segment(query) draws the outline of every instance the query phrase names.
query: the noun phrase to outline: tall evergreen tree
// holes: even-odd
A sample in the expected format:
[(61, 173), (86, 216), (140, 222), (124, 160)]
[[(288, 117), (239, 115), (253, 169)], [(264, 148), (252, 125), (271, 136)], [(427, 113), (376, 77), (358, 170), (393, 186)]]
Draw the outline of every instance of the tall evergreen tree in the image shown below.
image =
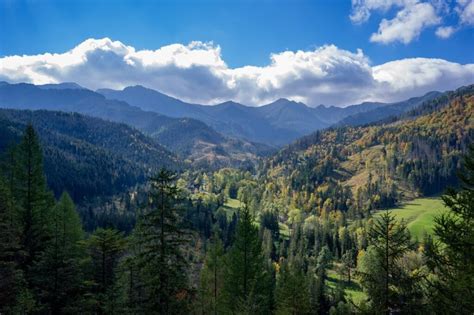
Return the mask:
[(136, 232), (136, 238), (138, 251), (137, 264), (140, 270), (145, 292), (142, 303), (144, 313), (173, 314), (185, 313), (189, 296), (188, 282), (186, 274), (186, 261), (182, 253), (185, 232), (181, 228), (177, 213), (178, 209), (178, 189), (175, 184), (176, 176), (173, 172), (163, 169), (151, 180), (151, 191), (149, 195), (149, 207), (140, 220)]
[(410, 235), (405, 224), (397, 222), (394, 216), (390, 212), (385, 212), (377, 218), (369, 230), (368, 235), (371, 246), (365, 255), (358, 272), (362, 284), (366, 289), (370, 298), (374, 312), (379, 313), (390, 313), (394, 311), (406, 310), (408, 301), (401, 300), (401, 290), (404, 277), (403, 271), (399, 264), (399, 260), (408, 252), (411, 246)]
[(474, 144), (464, 159), (463, 170), (460, 174), (461, 186), (459, 190), (450, 189), (441, 197), (450, 211), (436, 218), (434, 232), (439, 242), (429, 247), (426, 253), (429, 259), (429, 265), (432, 269), (436, 277), (433, 283), (434, 294), (431, 302), (434, 306), (434, 310), (442, 314), (474, 314)]
[(18, 297), (22, 288), (21, 286), (23, 277), (18, 265), (21, 255), (19, 244), (19, 236), (14, 208), (13, 200), (9, 191), (1, 176), (0, 178), (0, 313), (13, 313), (19, 302)]
[(67, 193), (63, 193), (58, 203), (53, 209), (51, 217), (51, 225), (52, 231), (51, 238), (48, 242), (44, 251), (40, 254), (38, 263), (34, 267), (35, 275), (32, 280), (36, 290), (38, 290), (40, 300), (44, 307), (44, 311), (53, 314), (59, 314), (67, 312), (74, 312), (77, 305), (74, 305), (80, 294), (81, 284), (83, 278), (81, 262), (84, 258), (84, 254), (80, 242), (83, 238), (84, 234), (79, 216), (75, 209), (75, 205), (70, 197)]
[(124, 253), (126, 244), (124, 237), (119, 231), (112, 229), (106, 229), (98, 228), (91, 236), (86, 243), (89, 254), (92, 259), (93, 273), (93, 277), (96, 287), (95, 293), (97, 302), (97, 312), (101, 314), (108, 313), (115, 313), (118, 302), (117, 290), (116, 289), (117, 267), (120, 259)]
[(277, 314), (308, 314), (310, 310), (310, 298), (308, 282), (301, 260), (301, 256), (293, 259), (290, 264), (288, 261), (282, 261), (277, 279), (276, 296)]
[(207, 252), (203, 268), (201, 272), (200, 283), (200, 297), (202, 314), (220, 314), (223, 312), (222, 297), (222, 293), (224, 281), (224, 250), (222, 242), (216, 229), (209, 243)]
[(19, 206), (19, 224), (21, 228), (21, 233), (20, 244), (25, 253), (25, 261), (22, 267), (25, 271), (30, 267), (37, 256), (44, 248), (50, 235), (49, 224), (50, 212), (54, 204), (54, 199), (51, 193), (47, 191), (45, 176), (43, 170), (42, 151), (38, 137), (31, 123), (26, 129), (23, 137), (15, 152), (12, 181), (12, 192), (15, 199)]
[(225, 278), (226, 280), (224, 290), (226, 305), (230, 312), (241, 312), (265, 314), (270, 312), (270, 295), (268, 291), (271, 276), (268, 272), (262, 250), (261, 242), (258, 236), (258, 229), (254, 224), (253, 218), (248, 207), (244, 206), (240, 211), (234, 242), (226, 259), (227, 265)]

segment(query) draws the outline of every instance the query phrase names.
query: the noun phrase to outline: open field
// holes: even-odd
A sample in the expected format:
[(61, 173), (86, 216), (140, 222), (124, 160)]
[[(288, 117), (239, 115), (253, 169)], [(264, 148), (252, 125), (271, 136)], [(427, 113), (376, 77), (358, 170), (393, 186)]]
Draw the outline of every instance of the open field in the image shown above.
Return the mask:
[[(399, 219), (403, 219), (407, 224), (407, 226), (413, 238), (421, 239), (424, 233), (432, 233), (434, 222), (434, 217), (441, 214), (447, 210), (444, 206), (440, 197), (433, 197), (431, 198), (418, 198), (405, 203), (401, 207), (393, 209), (388, 209)], [(378, 212), (376, 215), (380, 214), (382, 212)]]
[(349, 298), (357, 305), (362, 301), (366, 299), (367, 297), (366, 293), (362, 289), (357, 280), (355, 276), (351, 279), (351, 283), (349, 285), (343, 278), (342, 280), (340, 276), (336, 271), (331, 269), (332, 270), (328, 270), (328, 277), (327, 281), (329, 287), (334, 289), (339, 284), (344, 284), (344, 290), (348, 298)]

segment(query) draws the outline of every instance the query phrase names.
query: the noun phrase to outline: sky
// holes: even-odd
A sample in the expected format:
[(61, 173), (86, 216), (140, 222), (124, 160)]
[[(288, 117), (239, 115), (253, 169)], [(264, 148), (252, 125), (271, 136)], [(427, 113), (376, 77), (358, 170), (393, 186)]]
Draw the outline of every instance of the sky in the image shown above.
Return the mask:
[(256, 107), (282, 97), (304, 102), (312, 107), (321, 104), (343, 106), (364, 101), (395, 101), (425, 93), (431, 90), (446, 90), (474, 82), (474, 0), (352, 0), (312, 1), (294, 0), (278, 1), (262, 0), (178, 1), (0, 0), (0, 79), (10, 82), (53, 83), (72, 81), (91, 89), (106, 87), (119, 89), (129, 85), (141, 84), (189, 102), (212, 104), (232, 100)]

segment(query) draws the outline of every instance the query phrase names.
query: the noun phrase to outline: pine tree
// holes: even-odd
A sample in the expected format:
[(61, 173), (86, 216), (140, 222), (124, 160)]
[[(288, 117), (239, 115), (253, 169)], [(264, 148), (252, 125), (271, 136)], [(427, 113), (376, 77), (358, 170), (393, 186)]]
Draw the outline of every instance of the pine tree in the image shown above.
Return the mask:
[(22, 266), (25, 271), (30, 267), (44, 247), (50, 235), (49, 226), (50, 211), (54, 205), (54, 199), (51, 193), (47, 191), (45, 178), (43, 168), (42, 153), (38, 137), (32, 125), (28, 125), (21, 141), (15, 150), (12, 183), (11, 182), (13, 196), (19, 207), (19, 224), (21, 228), (21, 233), (20, 244), (25, 253), (25, 259)]
[(310, 309), (310, 298), (308, 282), (301, 261), (301, 257), (293, 258), (291, 264), (287, 261), (282, 261), (277, 281), (276, 294), (277, 314), (308, 314)]
[(63, 193), (58, 203), (53, 209), (51, 217), (51, 225), (52, 231), (51, 238), (47, 243), (45, 250), (40, 254), (38, 263), (33, 267), (34, 273), (32, 280), (36, 290), (39, 291), (40, 300), (44, 307), (44, 311), (57, 314), (74, 311), (76, 306), (75, 303), (79, 296), (82, 279), (81, 264), (84, 254), (80, 242), (83, 238), (84, 234), (79, 216), (75, 209), (75, 205), (70, 197), (67, 193)]
[(21, 257), (19, 242), (19, 235), (17, 227), (17, 219), (15, 215), (13, 199), (2, 178), (0, 176), (0, 313), (13, 313), (18, 304), (18, 297), (22, 288), (22, 271), (19, 269), (18, 262)]
[(91, 258), (92, 258), (93, 274), (94, 283), (96, 284), (95, 297), (97, 301), (97, 312), (101, 314), (108, 313), (115, 313), (118, 302), (116, 283), (117, 274), (116, 270), (120, 259), (124, 253), (126, 244), (124, 237), (119, 231), (112, 229), (106, 229), (98, 228), (91, 236), (86, 243), (87, 248)]
[(189, 297), (189, 292), (186, 274), (186, 262), (181, 248), (184, 244), (183, 236), (185, 232), (180, 227), (177, 214), (178, 196), (179, 192), (175, 184), (176, 175), (172, 172), (162, 169), (156, 176), (151, 179), (151, 191), (149, 195), (149, 207), (142, 217), (136, 230), (136, 237), (138, 252), (137, 265), (140, 269), (141, 279), (145, 290), (142, 303), (143, 311), (148, 313), (171, 314), (186, 313), (187, 301)]
[(406, 307), (407, 302), (400, 299), (401, 284), (405, 276), (398, 263), (405, 253), (409, 251), (411, 246), (410, 235), (405, 224), (397, 222), (394, 216), (390, 212), (385, 212), (377, 218), (368, 233), (370, 246), (359, 269), (358, 274), (361, 279), (361, 283), (366, 289), (371, 300), (374, 312), (383, 312), (388, 314), (393, 311), (399, 311)]
[(200, 283), (200, 291), (201, 309), (203, 314), (219, 314), (223, 312), (222, 297), (222, 292), (224, 280), (224, 250), (222, 242), (216, 230), (215, 231), (209, 243), (203, 268), (201, 272)]
[(240, 212), (234, 242), (226, 259), (227, 265), (225, 276), (225, 283), (224, 290), (226, 305), (230, 312), (242, 312), (264, 314), (270, 312), (270, 302), (268, 290), (271, 276), (266, 268), (265, 260), (262, 251), (261, 242), (258, 236), (258, 229), (254, 224), (253, 218), (248, 207), (245, 206)]
[(426, 253), (429, 259), (429, 264), (436, 277), (433, 283), (433, 291), (432, 303), (436, 312), (447, 314), (472, 314), (474, 310), (474, 146), (471, 146), (468, 154), (464, 159), (463, 171), (460, 175), (461, 185), (459, 190), (450, 189), (441, 197), (450, 211), (436, 218), (435, 223), (434, 233), (439, 241), (426, 248)]

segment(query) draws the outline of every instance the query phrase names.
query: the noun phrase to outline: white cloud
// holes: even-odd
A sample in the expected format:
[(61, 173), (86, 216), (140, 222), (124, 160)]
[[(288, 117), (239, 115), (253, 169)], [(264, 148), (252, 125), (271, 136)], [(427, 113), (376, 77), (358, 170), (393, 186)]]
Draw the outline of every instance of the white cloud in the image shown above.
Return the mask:
[[(463, 65), (451, 62), (441, 59), (417, 58), (397, 60), (373, 67), (373, 75), (379, 86), (379, 90), (374, 93), (374, 98), (383, 97), (394, 100), (407, 98), (425, 93), (432, 90), (442, 91), (454, 89), (463, 85), (474, 84), (474, 64), (469, 64)], [(381, 92), (385, 94), (384, 96), (378, 96)]]
[(474, 0), (458, 0), (457, 3), (455, 10), (459, 15), (460, 22), (461, 24), (473, 26), (474, 24)]
[[(394, 17), (390, 19), (384, 17), (379, 24), (378, 31), (370, 36), (370, 41), (386, 44), (396, 42), (407, 44), (418, 38), (423, 31), (433, 26), (440, 25), (436, 30), (435, 34), (440, 38), (444, 39), (448, 38), (461, 28), (470, 27), (474, 26), (474, 0), (457, 0), (456, 2), (448, 0), (352, 0), (352, 11), (349, 17), (354, 24), (359, 24), (368, 21), (373, 12), (378, 12), (383, 15), (390, 14), (394, 11), (396, 12)], [(445, 20), (449, 20), (448, 16), (457, 16), (459, 22), (454, 25), (442, 25)]]
[(371, 35), (370, 41), (375, 42), (383, 43), (385, 44), (398, 41), (407, 44), (419, 36), (422, 30), (430, 26), (439, 24), (441, 20), (436, 14), (434, 7), (430, 4), (426, 3), (418, 3), (414, 5), (405, 7), (403, 10), (399, 11), (394, 19), (390, 20), (383, 19), (379, 26), (378, 32)]
[(409, 59), (399, 60), (376, 66), (372, 66), (368, 57), (360, 50), (352, 52), (328, 45), (309, 51), (288, 51), (272, 54), (268, 65), (263, 67), (249, 66), (230, 69), (222, 58), (220, 47), (211, 43), (193, 42), (187, 45), (175, 44), (162, 47), (156, 50), (137, 50), (120, 42), (107, 39), (88, 39), (66, 53), (26, 56), (12, 56), (0, 58), (0, 79), (12, 82), (29, 82), (37, 84), (64, 82), (74, 82), (91, 89), (107, 87), (116, 88), (139, 84), (156, 89), (172, 96), (191, 102), (210, 104), (231, 100), (250, 105), (261, 105), (282, 97), (305, 102), (310, 105), (344, 105), (367, 101), (394, 101), (422, 94), (428, 91), (453, 89), (461, 85), (474, 83), (474, 64), (463, 65), (438, 59)]
[(384, 12), (388, 11), (391, 7), (404, 7), (408, 5), (413, 4), (417, 2), (416, 0), (352, 0), (352, 12), (350, 18), (353, 23), (362, 23), (368, 21), (370, 17), (372, 11), (379, 11)]
[(455, 31), (455, 28), (451, 26), (444, 26), (442, 27), (438, 27), (435, 33), (438, 37), (445, 39), (450, 37)]

